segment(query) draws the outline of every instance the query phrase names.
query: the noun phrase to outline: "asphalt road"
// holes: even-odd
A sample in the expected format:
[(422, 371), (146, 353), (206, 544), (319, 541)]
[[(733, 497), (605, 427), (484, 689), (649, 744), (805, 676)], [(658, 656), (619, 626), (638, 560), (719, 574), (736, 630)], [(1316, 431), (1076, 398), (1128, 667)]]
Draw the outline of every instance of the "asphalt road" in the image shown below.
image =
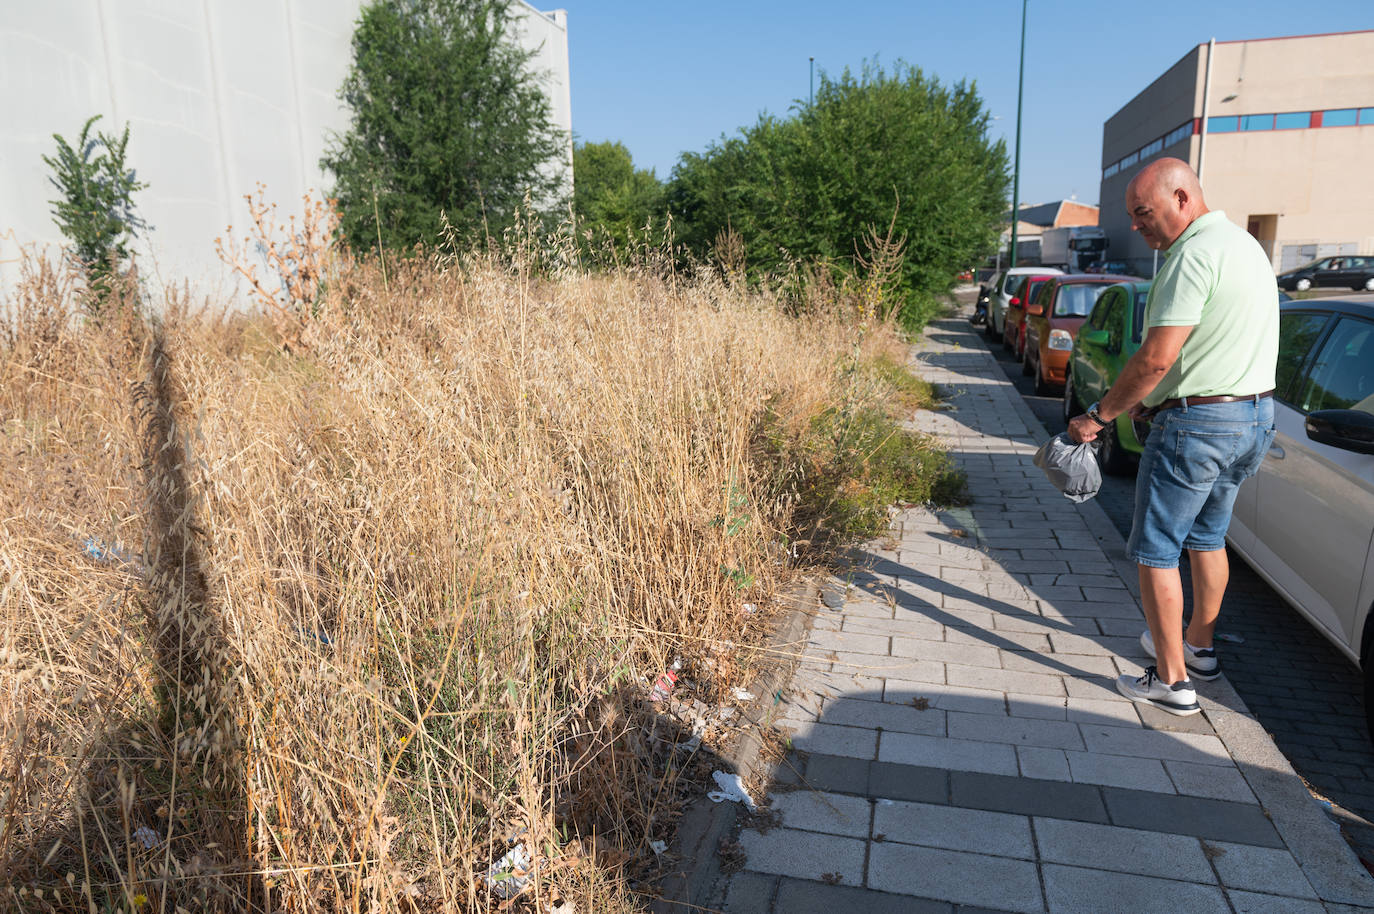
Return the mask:
[[(1225, 673), (1239, 694), (1319, 800), (1329, 804), (1331, 814), (1366, 865), (1374, 873), (1374, 749), (1366, 729), (1360, 671), (1321, 636), (1239, 557), (1232, 554), (1231, 578), (1218, 630), (1226, 639), (1216, 642)], [(1010, 380), (1045, 427), (1047, 436), (1064, 430), (1061, 398), (1034, 396), (1031, 379), (1022, 376), (1020, 366), (1001, 345), (980, 337), (995, 355)], [(1134, 477), (1107, 477), (1097, 500), (1123, 536), (1129, 533), (1133, 508)], [(961, 314), (971, 314), (971, 297), (961, 296)], [(1188, 569), (1185, 556), (1183, 567), (1186, 594)]]

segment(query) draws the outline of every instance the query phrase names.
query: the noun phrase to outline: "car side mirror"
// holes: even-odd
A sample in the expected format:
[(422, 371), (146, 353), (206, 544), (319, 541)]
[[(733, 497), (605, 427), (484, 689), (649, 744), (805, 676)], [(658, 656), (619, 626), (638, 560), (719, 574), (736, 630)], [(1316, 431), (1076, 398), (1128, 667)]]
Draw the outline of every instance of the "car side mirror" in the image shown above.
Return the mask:
[(1351, 409), (1330, 409), (1312, 412), (1306, 418), (1305, 427), (1308, 437), (1312, 440), (1345, 450), (1363, 454), (1374, 454), (1374, 414)]
[(1040, 316), (1044, 314), (1044, 307), (1036, 303), (1031, 303), (1026, 305), (1025, 310), (1027, 315), (1032, 316)]

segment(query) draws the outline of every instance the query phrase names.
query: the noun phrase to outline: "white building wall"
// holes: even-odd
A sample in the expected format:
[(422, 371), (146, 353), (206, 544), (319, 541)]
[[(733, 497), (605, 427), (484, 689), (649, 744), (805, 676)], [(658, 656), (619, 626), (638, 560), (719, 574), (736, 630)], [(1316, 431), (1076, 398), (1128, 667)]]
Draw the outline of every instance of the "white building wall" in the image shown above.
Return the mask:
[[(235, 237), (244, 235), (250, 218), (244, 198), (262, 182), (282, 221), (301, 210), (301, 197), (310, 189), (319, 196), (329, 181), (318, 165), (330, 132), (345, 130), (350, 115), (336, 95), (351, 62), (351, 38), (362, 0), (0, 0), (0, 97), (7, 99), (0, 123), (0, 296), (16, 282), (21, 245), (50, 251), (63, 242), (48, 203), (57, 195), (41, 156), (55, 154), (54, 132), (73, 142), (87, 117), (102, 114), (94, 129), (117, 135), (130, 124), (127, 162), (149, 186), (134, 197), (140, 213), (152, 227), (139, 245), (141, 274), (154, 285), (191, 282), (198, 292), (220, 300), (232, 294), (234, 283), (214, 252), (214, 240), (233, 224)], [(516, 35), (536, 54), (530, 64), (550, 98), (554, 125), (572, 135), (566, 12), (542, 13), (516, 0)], [(571, 190), (571, 140), (566, 165)]]

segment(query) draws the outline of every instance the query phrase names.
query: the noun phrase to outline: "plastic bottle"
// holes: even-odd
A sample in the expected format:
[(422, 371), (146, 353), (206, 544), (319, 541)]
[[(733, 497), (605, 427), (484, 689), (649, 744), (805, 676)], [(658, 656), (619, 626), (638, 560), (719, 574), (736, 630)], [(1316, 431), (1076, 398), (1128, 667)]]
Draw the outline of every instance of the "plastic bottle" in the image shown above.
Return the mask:
[(674, 689), (677, 679), (677, 675), (682, 667), (682, 658), (676, 658), (670, 669), (662, 673), (653, 686), (649, 697), (651, 702), (660, 702), (666, 700)]

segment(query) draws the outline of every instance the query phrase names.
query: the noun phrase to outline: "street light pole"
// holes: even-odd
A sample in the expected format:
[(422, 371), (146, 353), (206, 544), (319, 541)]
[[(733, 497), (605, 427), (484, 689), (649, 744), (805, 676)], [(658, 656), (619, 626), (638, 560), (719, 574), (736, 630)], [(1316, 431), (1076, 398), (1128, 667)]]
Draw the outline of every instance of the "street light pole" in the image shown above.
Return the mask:
[(814, 56), (809, 57), (810, 75), (809, 90), (808, 107), (812, 107), (814, 100)]
[(1018, 82), (1017, 124), (1016, 131), (1012, 211), (1011, 216), (1012, 224), (1009, 257), (1009, 267), (1015, 267), (1017, 263), (1017, 253), (1019, 210), (1019, 165), (1021, 138), (1022, 100), (1024, 77), (1024, 57), (1026, 17), (1028, 0), (1023, 0), (1023, 12), (1021, 28), (1020, 59)]

